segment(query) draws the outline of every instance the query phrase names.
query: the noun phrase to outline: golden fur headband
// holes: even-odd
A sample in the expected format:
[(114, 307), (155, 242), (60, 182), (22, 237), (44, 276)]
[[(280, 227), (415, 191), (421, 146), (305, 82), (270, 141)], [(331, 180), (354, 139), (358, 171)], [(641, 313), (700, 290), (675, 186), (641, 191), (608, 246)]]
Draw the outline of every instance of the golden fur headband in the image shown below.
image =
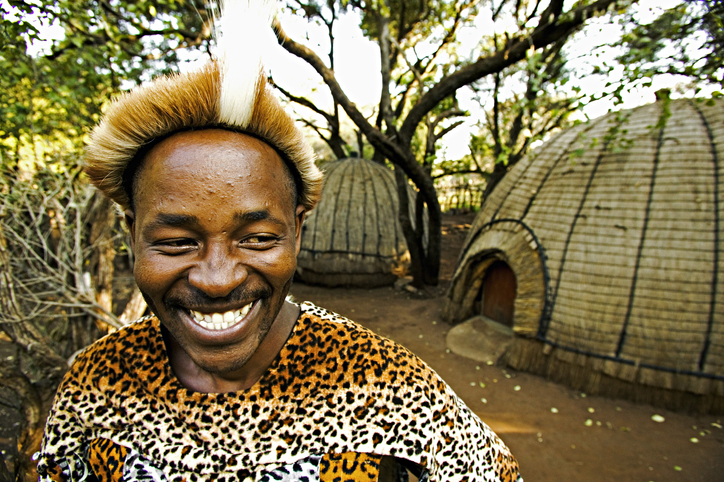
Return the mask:
[(218, 127), (247, 133), (263, 140), (281, 154), (300, 181), (299, 201), (308, 212), (317, 204), (321, 193), (322, 175), (314, 163), (315, 155), (291, 117), (284, 110), (267, 83), (261, 61), (259, 43), (269, 32), (276, 5), (274, 0), (220, 0), (221, 17), (215, 20), (218, 54), (197, 71), (160, 77), (121, 96), (111, 104), (93, 132), (85, 154), (84, 169), (94, 184), (125, 211), (131, 204), (124, 182), (126, 169), (149, 144), (156, 140), (184, 130)]

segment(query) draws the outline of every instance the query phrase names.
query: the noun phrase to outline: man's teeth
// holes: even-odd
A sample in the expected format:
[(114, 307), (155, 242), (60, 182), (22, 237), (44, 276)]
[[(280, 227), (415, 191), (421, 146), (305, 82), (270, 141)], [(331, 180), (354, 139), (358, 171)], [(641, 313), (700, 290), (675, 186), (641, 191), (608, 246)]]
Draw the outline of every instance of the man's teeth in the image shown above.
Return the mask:
[(253, 303), (250, 303), (239, 310), (234, 310), (223, 313), (202, 313), (197, 311), (191, 310), (192, 316), (197, 323), (203, 327), (210, 330), (222, 330), (234, 325), (243, 319), (248, 313)]

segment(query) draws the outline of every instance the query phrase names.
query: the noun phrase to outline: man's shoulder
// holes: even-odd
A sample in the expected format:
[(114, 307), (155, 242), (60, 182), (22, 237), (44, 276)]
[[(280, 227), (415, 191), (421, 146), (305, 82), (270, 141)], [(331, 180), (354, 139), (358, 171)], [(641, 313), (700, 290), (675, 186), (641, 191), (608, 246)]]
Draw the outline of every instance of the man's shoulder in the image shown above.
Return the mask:
[(351, 320), (344, 316), (327, 309), (319, 306), (309, 301), (304, 301), (299, 304), (302, 316), (306, 315), (312, 317), (331, 322), (350, 322)]
[(151, 351), (156, 343), (157, 329), (155, 316), (146, 316), (100, 338), (75, 356), (71, 365), (71, 372), (82, 372), (93, 371), (119, 363), (123, 359), (127, 360), (144, 352)]
[(351, 320), (343, 316), (310, 303), (306, 302), (300, 305), (304, 322), (297, 339), (298, 346), (295, 350), (294, 358), (302, 357), (307, 362), (312, 358), (328, 371), (332, 367), (342, 375), (344, 379), (354, 385), (376, 382), (392, 383), (393, 385), (431, 389), (437, 391), (445, 391), (445, 385), (441, 378), (423, 361), (403, 346), (394, 341), (381, 336)]
[(353, 339), (359, 341), (368, 341), (377, 344), (382, 344), (397, 348), (403, 349), (405, 348), (393, 341), (383, 337), (345, 316), (318, 306), (310, 302), (306, 301), (300, 304), (301, 312), (301, 318), (306, 321), (303, 329), (307, 335), (319, 337), (323, 340), (334, 340), (339, 341), (345, 339)]

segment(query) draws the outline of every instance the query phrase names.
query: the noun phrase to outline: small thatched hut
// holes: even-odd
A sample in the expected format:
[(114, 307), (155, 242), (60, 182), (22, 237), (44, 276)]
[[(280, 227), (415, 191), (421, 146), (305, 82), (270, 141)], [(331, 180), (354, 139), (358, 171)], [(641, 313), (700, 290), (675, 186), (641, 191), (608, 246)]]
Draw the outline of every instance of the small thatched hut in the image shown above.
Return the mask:
[(455, 324), (480, 313), (512, 327), (517, 339), (504, 358), (511, 367), (544, 375), (590, 393), (606, 394), (674, 408), (724, 412), (724, 281), (723, 190), (724, 148), (724, 101), (662, 100), (653, 104), (609, 115), (563, 132), (512, 168), (490, 196), (474, 222), (452, 279), (443, 316)]
[[(406, 241), (398, 218), (398, 202), (396, 182), (392, 171), (377, 162), (358, 158), (350, 158), (329, 163), (324, 166), (325, 182), (320, 203), (308, 216), (303, 226), (301, 248), (298, 258), (297, 278), (304, 282), (329, 286), (346, 286), (371, 287), (391, 284), (404, 273), (409, 263), (409, 254)], [(414, 221), (414, 202), (410, 202), (410, 213)]]

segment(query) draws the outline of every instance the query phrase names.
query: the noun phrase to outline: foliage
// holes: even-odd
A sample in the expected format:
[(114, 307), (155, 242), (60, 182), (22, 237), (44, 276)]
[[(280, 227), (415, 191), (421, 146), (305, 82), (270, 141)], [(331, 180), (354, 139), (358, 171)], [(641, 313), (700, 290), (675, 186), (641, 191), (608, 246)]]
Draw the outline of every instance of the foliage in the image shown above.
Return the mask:
[[(154, 75), (172, 70), (181, 60), (181, 51), (205, 46), (209, 37), (208, 14), (204, 2), (193, 0), (176, 0), (152, 1), (63, 0), (51, 3), (4, 0), (0, 5), (2, 16), (0, 27), (0, 137), (0, 162), (13, 171), (21, 159), (29, 159), (31, 164), (61, 155), (65, 157), (78, 157), (83, 144), (83, 135), (98, 121), (103, 103), (116, 93)], [(64, 32), (59, 39), (49, 40), (45, 38), (52, 26)]]
[[(396, 0), (328, 0), (328, 4), (308, 3), (303, 0), (292, 0), (300, 13), (313, 9), (332, 21), (343, 9), (350, 9), (359, 16), (361, 29), (378, 45), (380, 53), (381, 95), (372, 123), (347, 96), (336, 80), (334, 70), (312, 49), (288, 37), (279, 23), (276, 27), (279, 42), (285, 49), (309, 63), (320, 75), (335, 100), (374, 148), (378, 159), (386, 158), (405, 174), (418, 190), (418, 213), (424, 212), (420, 204), (428, 206), (429, 238), (423, 243), (420, 224), (405, 218), (405, 208), (400, 209), (400, 217), (411, 254), (415, 285), (437, 284), (441, 234), (440, 208), (433, 182), (431, 164), (436, 159), (435, 146), (439, 139), (456, 126), (464, 112), (457, 107), (456, 95), (459, 90), (481, 79), (498, 74), (519, 63), (535, 57), (558, 42), (562, 42), (594, 15), (605, 13), (615, 0), (577, 1), (565, 10), (563, 0), (513, 0), (488, 1), (495, 21), (498, 15), (508, 17), (499, 23), (512, 25), (492, 40), (482, 29), (479, 47), (470, 59), (457, 52), (456, 39), (462, 28), (473, 25), (483, 3), (472, 0), (420, 1)], [(398, 182), (401, 204), (405, 195), (404, 183)], [(335, 40), (330, 27), (330, 43)]]
[(607, 76), (619, 68), (623, 68), (622, 81), (613, 85), (612, 95), (617, 102), (622, 102), (622, 93), (635, 85), (650, 86), (656, 76), (666, 74), (681, 76), (689, 81), (690, 86), (696, 91), (708, 85), (722, 91), (724, 79), (724, 4), (719, 0), (690, 0), (665, 10), (649, 23), (642, 23), (637, 19), (636, 12), (630, 11), (619, 19), (623, 34), (620, 40), (612, 44), (613, 47), (623, 49), (623, 53), (618, 56), (616, 64), (600, 66), (597, 71)]
[[(566, 88), (571, 75), (563, 48), (571, 36), (567, 36), (555, 43), (530, 53), (525, 62), (521, 62), (472, 85), (481, 104), (487, 100), (493, 105), (486, 113), (484, 121), (478, 122), (479, 132), (470, 136), (470, 163), (481, 171), (488, 173), (483, 200), (487, 197), (509, 169), (525, 155), (534, 143), (542, 141), (552, 132), (570, 125), (569, 116), (580, 107), (583, 97), (577, 88)], [(506, 96), (502, 93), (506, 90), (512, 92)]]

